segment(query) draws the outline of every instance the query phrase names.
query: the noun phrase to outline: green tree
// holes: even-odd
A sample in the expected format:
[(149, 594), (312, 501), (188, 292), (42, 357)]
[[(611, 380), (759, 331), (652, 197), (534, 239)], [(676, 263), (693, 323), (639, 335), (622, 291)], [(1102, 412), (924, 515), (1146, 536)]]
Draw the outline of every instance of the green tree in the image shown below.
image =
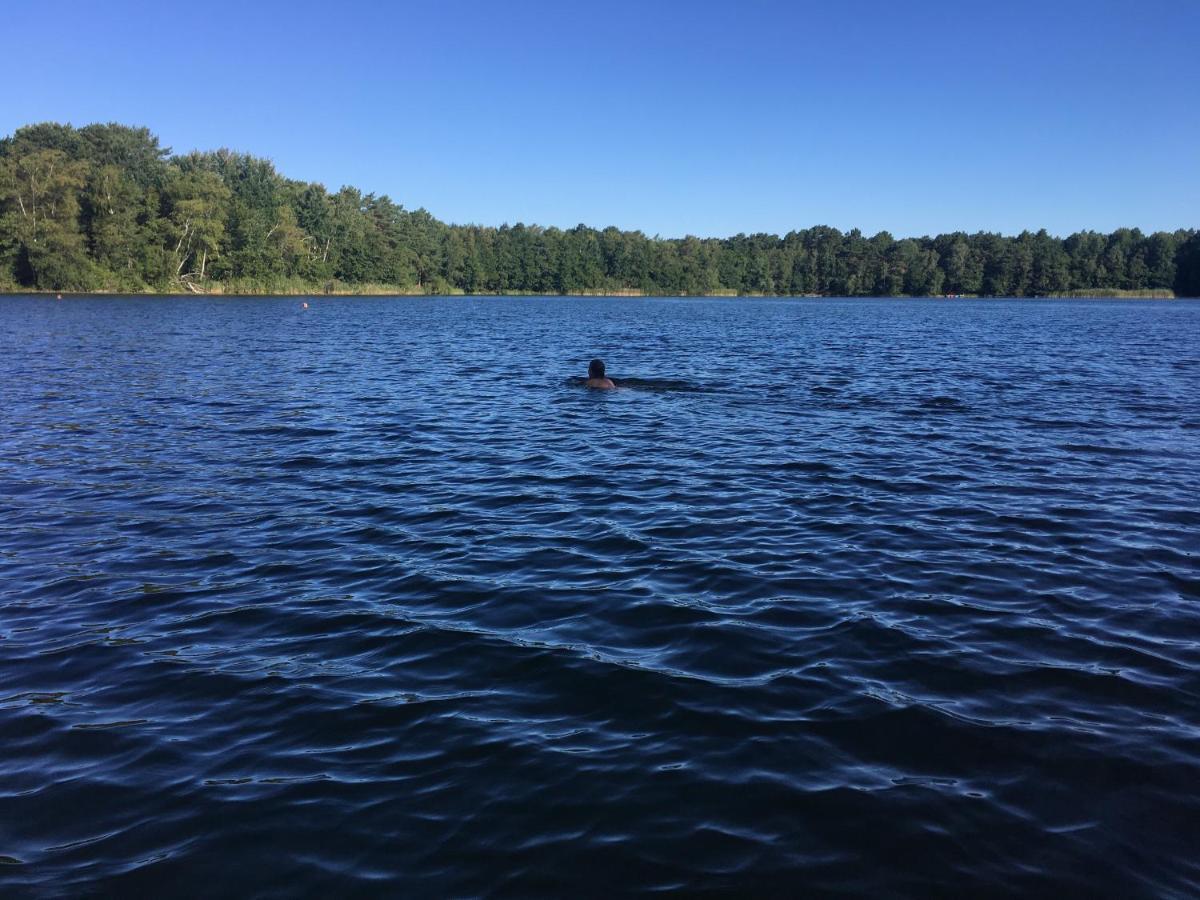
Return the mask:
[(331, 195), (322, 185), (287, 180), (266, 160), (228, 150), (172, 156), (147, 129), (108, 123), (79, 128), (51, 122), (24, 127), (0, 141), (0, 287), (204, 290), (209, 279), (239, 279), (240, 285), (267, 290), (286, 278), (322, 286), (374, 282), (438, 290), (555, 292), (636, 288), (648, 293), (812, 293), (862, 295), (981, 293), (1004, 295), (1049, 294), (1069, 290), (1172, 288), (1179, 294), (1200, 293), (1200, 241), (1195, 230), (1150, 234), (1124, 228), (1107, 235), (1086, 231), (1060, 239), (1043, 230), (1014, 236), (956, 233), (898, 240), (885, 231), (869, 238), (822, 225), (785, 234), (739, 234), (726, 239), (668, 238), (581, 225), (567, 231), (523, 224), (498, 228), (447, 225), (422, 208), (411, 212), (389, 198), (346, 186)]
[(167, 230), (174, 243), (171, 254), (175, 264), (173, 277), (185, 286), (192, 286), (193, 277), (204, 282), (209, 259), (219, 256), (222, 239), (225, 235), (225, 217), (231, 194), (219, 175), (213, 172), (194, 168), (186, 172), (177, 168), (169, 175), (166, 190), (166, 200), (170, 209)]
[(146, 193), (128, 177), (125, 170), (114, 164), (106, 164), (92, 169), (82, 195), (83, 220), (92, 259), (113, 276), (115, 286), (130, 289), (144, 287), (144, 262), (149, 244), (153, 241), (153, 228), (147, 224), (153, 221), (154, 211), (147, 208)]
[(36, 149), (22, 154), (0, 160), (0, 188), (4, 211), (0, 216), (0, 231), (8, 233), (16, 261), (17, 278), (32, 286), (47, 289), (89, 289), (95, 286), (95, 267), (87, 256), (86, 247), (78, 226), (79, 193), (86, 182), (87, 166), (85, 162), (71, 160), (62, 149)]
[(1184, 232), (1177, 235), (1176, 276), (1174, 290), (1177, 295), (1184, 297), (1200, 297), (1200, 231)]
[(945, 275), (945, 291), (956, 294), (977, 294), (982, 290), (983, 276), (983, 261), (962, 232), (938, 239), (938, 250)]
[(1175, 283), (1177, 271), (1178, 242), (1174, 234), (1163, 232), (1157, 232), (1146, 238), (1147, 287), (1158, 289), (1172, 289)]

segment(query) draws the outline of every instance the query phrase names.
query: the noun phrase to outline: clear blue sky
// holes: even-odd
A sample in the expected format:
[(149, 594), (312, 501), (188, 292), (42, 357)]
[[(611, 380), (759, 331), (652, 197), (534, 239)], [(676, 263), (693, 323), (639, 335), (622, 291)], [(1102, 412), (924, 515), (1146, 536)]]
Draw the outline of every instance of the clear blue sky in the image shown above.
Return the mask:
[(777, 232), (819, 224), (912, 236), (951, 230), (1109, 230), (1126, 224), (1152, 230), (1200, 225), (1200, 0), (943, 0), (603, 2), (394, 2), (246, 0), (191, 3), (37, 0), (6, 5), (0, 68), (0, 133), (37, 121), (116, 121), (147, 126), (177, 152), (226, 146), (271, 158), (286, 176), (379, 192), (452, 222), (615, 225), (666, 236)]

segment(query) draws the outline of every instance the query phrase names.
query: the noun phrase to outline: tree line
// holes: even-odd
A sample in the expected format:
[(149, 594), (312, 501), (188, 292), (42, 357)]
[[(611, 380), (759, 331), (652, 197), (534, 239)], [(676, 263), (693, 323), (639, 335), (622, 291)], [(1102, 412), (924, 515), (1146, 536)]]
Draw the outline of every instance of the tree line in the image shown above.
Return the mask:
[(967, 295), (1040, 296), (1069, 292), (1172, 291), (1181, 296), (1200, 296), (1200, 230), (1147, 233), (1122, 227), (1108, 235), (1086, 230), (1061, 239), (1042, 230), (1011, 236), (981, 232), (898, 239), (884, 231), (872, 236), (820, 226), (779, 235), (743, 233), (726, 239), (649, 237), (641, 232), (579, 226), (568, 229), (519, 224), (496, 227), (446, 224), (423, 209), (409, 210), (389, 198), (346, 186), (332, 193), (322, 185), (285, 178), (267, 160), (228, 150), (172, 155), (149, 130), (116, 124), (68, 125), (45, 123), (22, 128), (0, 141), (0, 290), (157, 291), (319, 292), (368, 286), (425, 293), (508, 293), (642, 292), (648, 294), (731, 294), (881, 296)]

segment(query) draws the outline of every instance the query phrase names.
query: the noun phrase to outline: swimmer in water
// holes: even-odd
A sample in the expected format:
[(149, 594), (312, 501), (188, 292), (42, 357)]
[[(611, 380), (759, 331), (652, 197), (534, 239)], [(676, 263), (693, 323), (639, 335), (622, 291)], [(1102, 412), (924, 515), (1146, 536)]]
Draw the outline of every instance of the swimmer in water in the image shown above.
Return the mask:
[(605, 365), (603, 361), (599, 359), (592, 359), (588, 368), (588, 377), (585, 384), (588, 388), (608, 389), (612, 389), (616, 387), (613, 381), (605, 376)]

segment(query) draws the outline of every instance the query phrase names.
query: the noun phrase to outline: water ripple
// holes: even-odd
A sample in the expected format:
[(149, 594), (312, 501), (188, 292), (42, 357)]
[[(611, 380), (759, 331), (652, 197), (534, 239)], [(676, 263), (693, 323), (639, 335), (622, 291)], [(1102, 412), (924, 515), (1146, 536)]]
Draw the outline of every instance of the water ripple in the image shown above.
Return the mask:
[[(181, 894), (193, 883), (214, 894), (544, 894), (680, 891), (755, 894), (1195, 896), (1200, 890), (1200, 523), (1195, 486), (1200, 447), (1200, 305), (1187, 303), (319, 298), (300, 316), (295, 299), (0, 300), (0, 650), (0, 885), (6, 895)], [(620, 390), (587, 391), (578, 374), (600, 352)]]

